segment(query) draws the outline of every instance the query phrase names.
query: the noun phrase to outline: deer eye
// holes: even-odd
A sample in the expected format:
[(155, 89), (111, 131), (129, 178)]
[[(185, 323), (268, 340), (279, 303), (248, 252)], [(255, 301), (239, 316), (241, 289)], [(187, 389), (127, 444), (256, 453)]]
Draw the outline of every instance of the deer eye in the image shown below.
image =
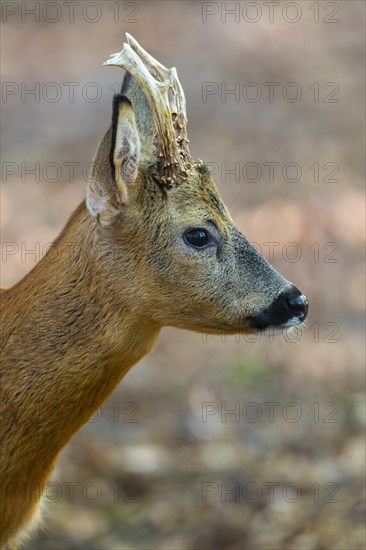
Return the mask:
[(195, 248), (200, 248), (204, 247), (213, 242), (212, 236), (205, 228), (201, 228), (190, 228), (184, 232), (183, 237), (186, 243), (191, 246)]

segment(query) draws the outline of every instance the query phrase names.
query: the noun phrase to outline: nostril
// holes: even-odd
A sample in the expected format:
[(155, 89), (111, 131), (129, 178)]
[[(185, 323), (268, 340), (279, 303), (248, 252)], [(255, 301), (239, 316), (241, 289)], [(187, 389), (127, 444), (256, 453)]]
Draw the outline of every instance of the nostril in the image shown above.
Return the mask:
[(280, 294), (271, 306), (250, 319), (252, 327), (258, 330), (262, 330), (271, 326), (292, 326), (303, 322), (307, 316), (308, 310), (308, 300), (294, 285), (290, 289)]
[(300, 317), (304, 319), (307, 315), (308, 309), (308, 300), (305, 295), (301, 294), (301, 295), (294, 296), (290, 296), (287, 302), (291, 313)]

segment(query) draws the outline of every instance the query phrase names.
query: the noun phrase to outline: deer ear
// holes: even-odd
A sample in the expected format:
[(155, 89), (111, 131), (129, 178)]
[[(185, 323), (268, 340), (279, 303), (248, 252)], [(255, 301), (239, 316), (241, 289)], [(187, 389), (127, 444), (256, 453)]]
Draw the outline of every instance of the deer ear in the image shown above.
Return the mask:
[(136, 125), (134, 111), (131, 103), (124, 95), (115, 95), (113, 102), (112, 133), (112, 139), (110, 155), (110, 161), (113, 179), (122, 196), (126, 195), (127, 200), (127, 185), (133, 183), (137, 176), (138, 164), (140, 157), (140, 142)]
[[(102, 140), (93, 163), (93, 168), (88, 188), (87, 201), (87, 206), (91, 214), (103, 223), (109, 223), (120, 212), (120, 207), (128, 203), (128, 186), (134, 183), (137, 177), (140, 154), (140, 142), (133, 107), (129, 100), (124, 95), (115, 95), (113, 101), (113, 111), (111, 127)], [(106, 157), (109, 156), (109, 164)], [(109, 151), (105, 150), (109, 146)]]

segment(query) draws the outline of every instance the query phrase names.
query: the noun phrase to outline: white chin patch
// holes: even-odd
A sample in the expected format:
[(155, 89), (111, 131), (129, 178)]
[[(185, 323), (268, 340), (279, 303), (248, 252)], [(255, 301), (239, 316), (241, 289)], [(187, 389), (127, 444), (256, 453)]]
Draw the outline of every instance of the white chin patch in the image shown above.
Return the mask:
[(299, 319), (299, 318), (295, 316), (287, 321), (284, 325), (282, 325), (283, 328), (287, 328), (299, 325), (303, 322)]
[(301, 322), (298, 317), (294, 317), (290, 319), (287, 322), (280, 326), (271, 326), (267, 328), (263, 331), (264, 334), (268, 333), (275, 334), (283, 334), (285, 331), (287, 334), (291, 332), (291, 328), (297, 326), (301, 324)]

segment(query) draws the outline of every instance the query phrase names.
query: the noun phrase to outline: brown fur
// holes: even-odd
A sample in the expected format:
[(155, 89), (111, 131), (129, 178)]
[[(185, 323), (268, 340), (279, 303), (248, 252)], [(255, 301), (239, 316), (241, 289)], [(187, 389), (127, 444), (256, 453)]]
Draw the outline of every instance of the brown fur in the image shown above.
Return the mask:
[[(61, 449), (102, 403), (131, 367), (153, 348), (162, 327), (167, 325), (198, 331), (219, 332), (251, 332), (247, 318), (269, 306), (289, 284), (260, 256), (235, 227), (205, 166), (197, 162), (189, 177), (170, 189), (164, 188), (159, 181), (154, 159), (138, 158), (136, 146), (132, 155), (131, 141), (139, 139), (133, 117), (133, 108), (127, 104), (120, 112), (132, 135), (124, 146), (118, 161), (122, 167), (114, 179), (110, 164), (112, 141), (111, 127), (105, 134), (94, 161), (94, 170), (89, 183), (87, 203), (82, 202), (47, 254), (25, 278), (1, 294), (2, 357), (1, 370), (1, 494), (0, 509), (2, 546), (16, 537), (29, 525)], [(182, 238), (184, 228), (211, 225), (220, 237), (219, 248), (200, 251), (187, 247)]]

